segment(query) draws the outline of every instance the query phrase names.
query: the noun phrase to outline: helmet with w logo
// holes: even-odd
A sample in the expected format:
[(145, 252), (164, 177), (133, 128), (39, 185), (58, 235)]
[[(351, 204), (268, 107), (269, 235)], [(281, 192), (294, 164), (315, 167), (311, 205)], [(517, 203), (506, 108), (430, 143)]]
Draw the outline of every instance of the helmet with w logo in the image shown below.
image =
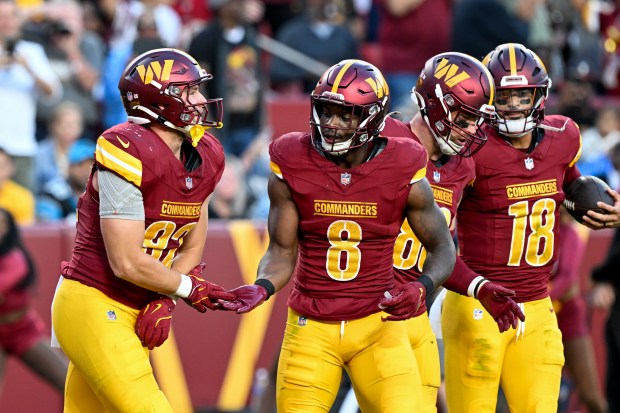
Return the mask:
[[(465, 157), (473, 155), (486, 142), (487, 137), (479, 127), (485, 119), (493, 119), (495, 115), (493, 104), (495, 89), (491, 75), (481, 62), (469, 55), (453, 52), (438, 54), (427, 61), (419, 77), (413, 92), (422, 116), (430, 128), (442, 153), (449, 155), (459, 154)], [(475, 120), (478, 127), (475, 133), (469, 132), (459, 120), (463, 118)], [(458, 139), (450, 139), (452, 133), (458, 134)]]
[[(318, 149), (336, 155), (340, 155), (353, 148), (359, 147), (379, 135), (384, 126), (390, 99), (389, 89), (381, 72), (373, 65), (361, 60), (350, 59), (341, 61), (328, 69), (322, 76), (311, 95), (311, 115), (310, 120), (313, 141)], [(321, 125), (320, 118), (323, 112), (323, 107), (326, 103), (341, 105), (354, 114), (360, 116), (360, 121), (350, 139), (343, 142), (328, 142), (323, 135), (323, 129), (350, 129), (348, 128), (338, 128)]]
[(221, 98), (209, 99), (189, 97), (203, 83), (212, 79), (212, 75), (203, 70), (195, 59), (183, 51), (169, 48), (150, 50), (135, 58), (126, 67), (118, 85), (122, 100), (130, 122), (143, 124), (155, 121), (190, 136), (202, 135), (204, 128), (221, 127), (223, 107)]

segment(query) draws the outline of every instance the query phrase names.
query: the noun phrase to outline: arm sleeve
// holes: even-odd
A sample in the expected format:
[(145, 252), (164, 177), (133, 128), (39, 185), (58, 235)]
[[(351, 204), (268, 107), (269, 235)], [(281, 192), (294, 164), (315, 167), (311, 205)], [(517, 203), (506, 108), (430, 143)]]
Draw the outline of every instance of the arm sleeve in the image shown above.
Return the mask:
[(572, 182), (573, 182), (582, 175), (580, 171), (576, 165), (573, 166), (568, 168), (567, 169), (565, 173), (564, 180), (563, 188), (568, 188)]
[(450, 277), (443, 283), (443, 287), (450, 290), (466, 296), (468, 295), (468, 288), (474, 279), (479, 276), (479, 275), (469, 268), (463, 260), (461, 256), (457, 255), (454, 269)]
[(135, 220), (145, 220), (144, 204), (142, 194), (137, 187), (110, 171), (104, 170), (98, 170), (100, 206), (100, 218), (109, 218)]

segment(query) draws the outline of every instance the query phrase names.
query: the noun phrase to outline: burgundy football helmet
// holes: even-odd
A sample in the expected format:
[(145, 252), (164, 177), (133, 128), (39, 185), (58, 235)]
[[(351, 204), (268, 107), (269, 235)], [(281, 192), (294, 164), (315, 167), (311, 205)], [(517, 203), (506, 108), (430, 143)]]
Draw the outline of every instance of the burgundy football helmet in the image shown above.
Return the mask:
[(531, 131), (541, 123), (544, 117), (545, 104), (551, 85), (551, 80), (541, 59), (531, 50), (520, 44), (514, 43), (506, 43), (498, 46), (484, 58), (483, 62), (492, 74), (495, 82), (496, 90), (529, 88), (533, 89), (533, 106), (525, 118), (517, 119), (506, 119), (506, 115), (512, 112), (522, 112), (522, 110), (497, 110), (497, 118), (490, 123), (501, 134), (512, 137), (520, 137)]
[[(427, 61), (412, 92), (415, 97), (422, 116), (431, 130), (442, 153), (449, 155), (471, 156), (480, 149), (487, 139), (480, 127), (484, 121), (493, 119), (495, 115), (493, 104), (495, 89), (491, 75), (481, 62), (469, 55), (453, 52), (438, 54)], [(475, 133), (470, 133), (458, 123), (459, 116), (464, 116), (475, 119), (478, 127)], [(458, 134), (458, 139), (450, 139), (452, 132)]]
[(221, 98), (208, 99), (195, 104), (188, 104), (190, 89), (212, 79), (212, 75), (201, 68), (194, 58), (182, 51), (169, 48), (150, 50), (138, 56), (127, 65), (118, 85), (122, 100), (130, 122), (143, 124), (155, 121), (183, 133), (192, 139), (195, 145), (203, 135), (205, 129), (222, 126), (223, 105)]
[[(374, 66), (362, 60), (349, 59), (341, 61), (328, 69), (322, 76), (311, 95), (311, 112), (310, 123), (312, 127), (312, 139), (318, 149), (334, 155), (340, 155), (345, 153), (350, 149), (359, 147), (376, 137), (383, 129), (390, 100), (390, 96), (388, 86), (381, 72)], [(342, 142), (327, 142), (324, 138), (322, 130), (327, 128), (338, 129), (352, 129), (350, 128), (335, 128), (321, 125), (320, 119), (325, 103), (331, 103), (341, 105), (350, 110), (352, 114), (360, 115), (360, 122), (349, 140)]]

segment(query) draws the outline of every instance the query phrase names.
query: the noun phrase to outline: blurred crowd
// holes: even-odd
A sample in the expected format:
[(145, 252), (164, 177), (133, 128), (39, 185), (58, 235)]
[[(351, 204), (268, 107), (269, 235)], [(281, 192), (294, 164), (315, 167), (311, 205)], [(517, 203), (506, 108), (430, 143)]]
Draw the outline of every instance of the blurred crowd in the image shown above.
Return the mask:
[(424, 62), (431, 56), (446, 51), (462, 51), (480, 59), (500, 42), (520, 42), (540, 53), (554, 82), (548, 112), (569, 115), (581, 125), (584, 147), (579, 165), (583, 173), (598, 176), (615, 188), (619, 187), (620, 125), (620, 1), (605, 0), (295, 0), (0, 0), (0, 206), (9, 208), (21, 225), (62, 220), (74, 221), (74, 205), (88, 177), (89, 158), (97, 136), (107, 128), (126, 119), (116, 83), (127, 63), (135, 56), (152, 48), (173, 47), (190, 52), (214, 77), (205, 92), (208, 96), (225, 98), (224, 127), (214, 131), (227, 152), (229, 169), (212, 202), (213, 217), (265, 219), (268, 209), (265, 187), (269, 172), (267, 143), (274, 138), (265, 99), (304, 98), (325, 68), (345, 58), (362, 58), (380, 67), (386, 76), (392, 95), (391, 109), (408, 119), (416, 109), (409, 95)]

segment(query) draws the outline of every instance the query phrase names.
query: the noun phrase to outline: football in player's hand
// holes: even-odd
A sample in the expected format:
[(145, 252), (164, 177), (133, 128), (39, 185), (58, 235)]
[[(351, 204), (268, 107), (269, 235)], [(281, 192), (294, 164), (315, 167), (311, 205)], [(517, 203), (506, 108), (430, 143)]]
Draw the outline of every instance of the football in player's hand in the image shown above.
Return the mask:
[(598, 178), (593, 176), (581, 176), (572, 183), (565, 191), (565, 197), (564, 206), (572, 217), (580, 223), (584, 222), (582, 218), (590, 210), (603, 214), (608, 213), (596, 204), (600, 201), (610, 205), (614, 205), (614, 200), (607, 190), (609, 187), (605, 182)]

